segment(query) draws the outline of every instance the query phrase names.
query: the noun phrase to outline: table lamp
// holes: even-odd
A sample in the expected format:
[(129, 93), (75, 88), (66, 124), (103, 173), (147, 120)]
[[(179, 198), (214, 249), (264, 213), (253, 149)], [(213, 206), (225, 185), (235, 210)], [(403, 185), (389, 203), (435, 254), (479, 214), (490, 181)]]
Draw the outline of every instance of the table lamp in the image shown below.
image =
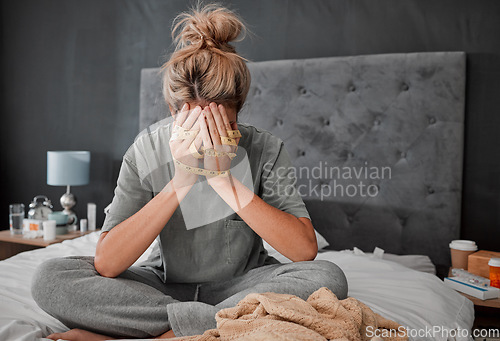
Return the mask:
[(64, 212), (69, 216), (76, 216), (71, 209), (76, 205), (76, 198), (70, 191), (70, 186), (74, 186), (85, 185), (89, 183), (89, 175), (90, 155), (90, 151), (47, 151), (47, 184), (54, 186), (66, 186), (66, 193), (64, 193), (60, 199), (61, 206), (64, 208)]

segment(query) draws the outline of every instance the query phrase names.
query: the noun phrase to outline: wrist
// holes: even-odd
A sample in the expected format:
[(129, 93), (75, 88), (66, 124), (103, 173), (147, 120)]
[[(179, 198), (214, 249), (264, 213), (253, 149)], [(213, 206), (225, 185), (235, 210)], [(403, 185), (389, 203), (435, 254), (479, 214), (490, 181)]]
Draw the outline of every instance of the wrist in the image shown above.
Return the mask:
[(184, 175), (184, 173), (182, 176), (175, 174), (170, 183), (173, 188), (174, 191), (177, 191), (181, 189), (185, 189), (189, 190), (196, 183), (198, 176), (199, 175), (193, 174), (188, 174)]
[(233, 176), (230, 173), (229, 176), (220, 176), (211, 178), (207, 180), (209, 184), (220, 197), (237, 213), (251, 202), (255, 194)]
[(210, 186), (215, 189), (227, 187), (232, 187), (232, 185), (229, 176), (232, 176), (230, 175), (228, 176), (219, 176), (207, 177), (207, 181)]

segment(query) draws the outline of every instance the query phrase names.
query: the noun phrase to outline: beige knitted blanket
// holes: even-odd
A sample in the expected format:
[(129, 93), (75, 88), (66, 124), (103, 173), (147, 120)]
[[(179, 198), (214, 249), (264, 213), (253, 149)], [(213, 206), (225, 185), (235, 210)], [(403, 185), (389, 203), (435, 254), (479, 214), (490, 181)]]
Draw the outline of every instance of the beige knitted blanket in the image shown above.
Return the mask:
[(305, 301), (295, 296), (275, 293), (249, 294), (234, 307), (221, 310), (216, 315), (217, 329), (208, 330), (202, 335), (194, 336), (180, 339), (192, 341), (243, 340), (253, 341), (258, 340), (338, 340), (408, 340), (404, 328), (395, 322), (387, 319), (375, 313), (363, 303), (351, 297), (340, 301), (330, 290), (324, 287), (316, 291)]

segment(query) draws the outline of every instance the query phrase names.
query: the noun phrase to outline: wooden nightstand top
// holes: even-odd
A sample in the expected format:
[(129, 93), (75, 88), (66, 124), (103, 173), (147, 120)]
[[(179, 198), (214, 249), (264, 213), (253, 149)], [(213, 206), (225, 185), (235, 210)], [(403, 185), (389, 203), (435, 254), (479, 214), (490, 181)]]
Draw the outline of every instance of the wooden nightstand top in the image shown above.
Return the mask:
[(458, 292), (473, 302), (475, 306), (489, 307), (494, 308), (500, 308), (500, 298), (493, 299), (483, 300), (477, 298), (458, 291), (456, 292)]
[(5, 242), (19, 244), (30, 245), (40, 247), (45, 247), (52, 244), (59, 243), (63, 241), (73, 239), (96, 231), (89, 231), (85, 232), (75, 231), (68, 232), (67, 234), (61, 235), (57, 235), (56, 239), (48, 241), (44, 240), (43, 237), (34, 238), (34, 239), (23, 238), (23, 235), (12, 235), (9, 230), (0, 231), (0, 242)]

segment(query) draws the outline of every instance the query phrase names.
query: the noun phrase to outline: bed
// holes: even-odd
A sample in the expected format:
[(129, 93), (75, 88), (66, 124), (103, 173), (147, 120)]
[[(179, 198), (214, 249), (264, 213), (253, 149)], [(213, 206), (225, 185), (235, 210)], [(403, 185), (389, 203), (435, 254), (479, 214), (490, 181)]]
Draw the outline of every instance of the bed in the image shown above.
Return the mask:
[[(247, 102), (240, 115), (239, 120), (269, 131), (283, 140), (298, 172), (297, 182), (318, 234), (319, 252), (317, 258), (334, 262), (344, 270), (349, 284), (349, 295), (365, 303), (374, 311), (407, 327), (412, 340), (440, 340), (441, 330), (470, 331), (474, 317), (472, 302), (444, 285), (434, 273), (435, 267), (443, 269), (450, 264), (448, 243), (459, 236), (461, 195), (465, 88), (465, 54), (460, 52), (379, 55), (257, 62), (249, 64), (252, 76), (252, 85)], [(30, 294), (31, 277), (37, 265), (48, 258), (73, 255), (93, 255), (98, 237), (98, 232), (76, 239), (20, 254), (0, 262), (0, 340), (35, 340), (54, 332), (65, 331), (66, 327), (37, 307)], [(158, 69), (144, 69), (141, 74), (140, 113), (139, 117), (141, 130), (163, 119), (168, 111), (162, 101)], [(289, 261), (267, 245), (268, 252), (283, 262)], [(153, 244), (138, 262), (147, 258), (155, 250)], [(461, 333), (456, 340), (472, 339)], [(365, 192), (360, 191), (362, 181)]]

